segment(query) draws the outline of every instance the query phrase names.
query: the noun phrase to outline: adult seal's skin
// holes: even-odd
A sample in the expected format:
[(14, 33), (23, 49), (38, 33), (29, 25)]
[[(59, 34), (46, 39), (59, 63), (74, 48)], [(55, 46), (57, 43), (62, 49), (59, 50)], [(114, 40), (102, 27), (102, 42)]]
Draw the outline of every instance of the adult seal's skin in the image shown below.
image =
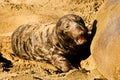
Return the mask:
[(91, 49), (91, 53), (95, 60), (97, 67), (97, 68), (103, 76), (104, 76), (109, 80), (120, 80), (120, 0), (106, 0), (105, 4), (103, 5), (97, 14), (96, 21), (97, 19), (97, 26), (96, 24), (97, 29), (96, 33), (93, 40), (92, 39)]
[(85, 25), (85, 24), (82, 18), (77, 15), (72, 14), (68, 14), (59, 19), (55, 27), (52, 23), (51, 26), (36, 24), (32, 24), (23, 25), (16, 29), (12, 35), (12, 48), (15, 54), (21, 58), (33, 60), (44, 61), (48, 61), (50, 62), (56, 67), (60, 70), (64, 72), (68, 71), (72, 68), (74, 67), (78, 67), (79, 62), (83, 59), (87, 58), (90, 54), (89, 46), (90, 44), (90, 34), (87, 33), (90, 33)]

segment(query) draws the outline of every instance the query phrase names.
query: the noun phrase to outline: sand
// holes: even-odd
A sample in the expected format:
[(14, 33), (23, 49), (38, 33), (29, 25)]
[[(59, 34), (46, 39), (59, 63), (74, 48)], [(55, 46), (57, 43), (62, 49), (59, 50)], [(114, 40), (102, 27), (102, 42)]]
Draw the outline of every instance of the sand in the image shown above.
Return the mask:
[(11, 47), (11, 35), (14, 30), (19, 26), (23, 24), (26, 24), (38, 22), (42, 24), (54, 22), (52, 23), (56, 23), (59, 18), (66, 14), (75, 14), (79, 15), (84, 19), (86, 26), (90, 29), (95, 18), (96, 14), (99, 10), (100, 6), (104, 3), (104, 0), (1, 0), (0, 3), (0, 80), (106, 80), (97, 70), (95, 66), (93, 61), (91, 59), (91, 64), (93, 63), (93, 65), (92, 65), (87, 64), (87, 61), (82, 61), (82, 66), (88, 69), (89, 70), (79, 69), (75, 69), (68, 71), (70, 72), (62, 73), (58, 73), (56, 68), (52, 65), (48, 63), (43, 62), (39, 62), (26, 60), (20, 59), (13, 54)]

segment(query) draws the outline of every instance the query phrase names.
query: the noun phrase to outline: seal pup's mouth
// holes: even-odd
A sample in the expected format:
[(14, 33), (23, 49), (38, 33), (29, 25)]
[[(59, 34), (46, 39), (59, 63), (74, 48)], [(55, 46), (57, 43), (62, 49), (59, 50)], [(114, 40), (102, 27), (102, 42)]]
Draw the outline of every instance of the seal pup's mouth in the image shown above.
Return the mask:
[(80, 45), (85, 43), (86, 41), (87, 43), (87, 40), (84, 34), (83, 34), (79, 36), (78, 36), (75, 41), (77, 45)]

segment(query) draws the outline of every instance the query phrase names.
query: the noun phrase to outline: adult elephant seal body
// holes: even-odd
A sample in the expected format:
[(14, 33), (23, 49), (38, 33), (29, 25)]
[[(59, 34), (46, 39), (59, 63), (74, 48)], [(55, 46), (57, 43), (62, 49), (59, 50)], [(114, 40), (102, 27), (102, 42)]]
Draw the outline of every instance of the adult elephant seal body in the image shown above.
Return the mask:
[(20, 26), (19, 28), (15, 30), (12, 36), (12, 48), (15, 54), (19, 56), (21, 58), (33, 60), (37, 60), (41, 61), (41, 60), (50, 62), (56, 67), (62, 71), (65, 72), (69, 70), (74, 66), (76, 67), (77, 65), (75, 64), (79, 64), (80, 60), (87, 58), (90, 54), (90, 52), (89, 48), (90, 42), (88, 39), (90, 37), (88, 33), (89, 32), (83, 21), (81, 17), (80, 17), (76, 15), (70, 14), (64, 16), (57, 22), (56, 26), (52, 25), (53, 26), (42, 25), (44, 26), (37, 24), (29, 24)]
[(93, 56), (95, 60), (98, 70), (109, 80), (120, 80), (120, 0), (108, 0), (101, 8), (97, 15), (96, 19), (97, 21), (97, 26), (96, 24), (97, 29), (96, 33), (93, 39), (91, 46), (91, 53)]

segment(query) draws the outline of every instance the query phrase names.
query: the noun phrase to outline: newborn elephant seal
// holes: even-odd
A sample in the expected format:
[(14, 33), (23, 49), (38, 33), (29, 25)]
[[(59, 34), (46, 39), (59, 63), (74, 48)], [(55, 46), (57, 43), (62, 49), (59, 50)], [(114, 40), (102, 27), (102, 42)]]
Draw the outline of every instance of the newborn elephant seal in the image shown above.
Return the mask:
[(41, 61), (41, 60), (50, 62), (56, 67), (60, 70), (64, 72), (68, 71), (75, 66), (76, 68), (76, 64), (79, 64), (80, 60), (87, 58), (90, 54), (89, 48), (90, 42), (88, 39), (91, 36), (87, 33), (89, 32), (82, 18), (78, 16), (73, 14), (68, 14), (70, 15), (66, 15), (59, 19), (59, 20), (56, 25), (57, 26), (47, 26), (38, 24), (34, 24), (30, 25), (30, 24), (20, 26), (13, 34), (12, 37), (12, 48), (15, 54), (21, 58), (33, 60), (37, 60)]

